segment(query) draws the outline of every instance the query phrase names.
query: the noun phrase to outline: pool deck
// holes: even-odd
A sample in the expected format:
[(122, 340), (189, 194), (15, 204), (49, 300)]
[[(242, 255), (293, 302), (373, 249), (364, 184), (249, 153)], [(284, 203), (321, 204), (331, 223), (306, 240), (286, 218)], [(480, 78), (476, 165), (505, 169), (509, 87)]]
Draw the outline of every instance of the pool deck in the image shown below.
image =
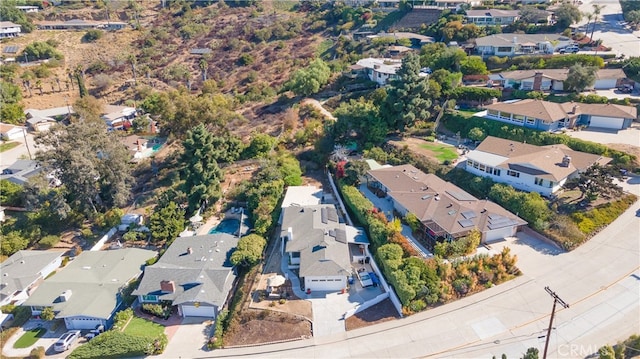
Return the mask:
[[(241, 220), (241, 214), (237, 213), (232, 213), (230, 209), (224, 213), (222, 217), (216, 215), (208, 218), (206, 222), (197, 229), (196, 235), (206, 235), (221, 222), (225, 219), (234, 219)], [(246, 215), (243, 215), (243, 216), (246, 221)], [(241, 222), (241, 226), (245, 226), (242, 224)]]

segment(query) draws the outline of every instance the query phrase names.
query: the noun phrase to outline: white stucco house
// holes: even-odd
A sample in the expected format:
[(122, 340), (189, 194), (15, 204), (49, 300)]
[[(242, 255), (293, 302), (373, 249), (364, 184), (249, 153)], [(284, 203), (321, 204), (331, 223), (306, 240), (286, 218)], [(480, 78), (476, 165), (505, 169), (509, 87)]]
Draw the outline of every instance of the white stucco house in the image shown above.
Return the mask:
[(466, 10), (465, 18), (466, 22), (475, 24), (479, 26), (494, 25), (508, 25), (513, 23), (519, 19), (519, 10), (490, 9), (484, 10)]
[(531, 54), (553, 54), (556, 49), (566, 47), (574, 42), (568, 37), (557, 34), (494, 34), (475, 39), (475, 49), (476, 53), (482, 56), (503, 56), (511, 57), (516, 55)]
[(530, 192), (537, 192), (544, 196), (549, 196), (561, 189), (565, 182), (569, 179), (577, 176), (595, 163), (605, 165), (612, 160), (606, 157), (572, 150), (561, 144), (557, 145), (537, 146), (489, 136), (474, 150), (468, 153), (465, 170), (478, 176), (489, 177), (494, 181), (507, 184), (519, 190)]
[(12, 125), (10, 124), (0, 123), (0, 135), (1, 139), (6, 141), (18, 139), (24, 137), (24, 128), (19, 126)]
[[(489, 75), (490, 80), (494, 86), (501, 86), (505, 88), (510, 88), (518, 85), (520, 90), (547, 91), (564, 91), (564, 81), (568, 78), (569, 69), (549, 69), (521, 70), (502, 72)], [(587, 89), (605, 90), (617, 88), (627, 77), (622, 69), (598, 69), (596, 73), (596, 79), (594, 85)]]
[(20, 250), (0, 264), (0, 306), (11, 304), (19, 305), (24, 302), (43, 280), (61, 265), (64, 252), (60, 251), (24, 250)]
[(8, 21), (0, 21), (0, 39), (3, 38), (10, 38), (19, 36), (21, 32), (21, 26), (12, 22)]

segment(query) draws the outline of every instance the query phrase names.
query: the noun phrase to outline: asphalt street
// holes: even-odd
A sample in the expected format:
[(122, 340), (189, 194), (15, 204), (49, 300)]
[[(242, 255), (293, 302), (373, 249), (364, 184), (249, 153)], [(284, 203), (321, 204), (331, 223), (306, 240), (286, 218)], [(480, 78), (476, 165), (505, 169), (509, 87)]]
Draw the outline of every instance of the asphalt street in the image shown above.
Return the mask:
[[(621, 7), (618, 0), (583, 0), (583, 4), (579, 6), (580, 10), (584, 13), (592, 13), (594, 9), (593, 4), (604, 6), (601, 11), (600, 18), (596, 24), (593, 39), (595, 40), (602, 39), (604, 45), (612, 48), (612, 51), (619, 55), (623, 54), (627, 57), (636, 57), (640, 56), (640, 31), (633, 32), (627, 27), (618, 23), (624, 20)], [(588, 22), (584, 16), (580, 23), (582, 31), (585, 31), (584, 25)], [(591, 34), (593, 23), (589, 27), (587, 35)]]
[(585, 244), (570, 253), (563, 252), (545, 243), (526, 238), (494, 245), (495, 249), (507, 244), (519, 258), (518, 265), (524, 274), (514, 280), (452, 303), (402, 319), (340, 334), (281, 344), (246, 348), (217, 350), (200, 357), (323, 358), (396, 358), (413, 357), (464, 358), (488, 358), (505, 354), (510, 358), (521, 357), (528, 347), (537, 347), (542, 352), (553, 300), (544, 288), (548, 286), (571, 306), (567, 309), (558, 308), (550, 341), (549, 358), (572, 358), (589, 356), (606, 343), (614, 344), (618, 341), (640, 332), (640, 237), (640, 217), (634, 216), (639, 204), (635, 204), (612, 224)]

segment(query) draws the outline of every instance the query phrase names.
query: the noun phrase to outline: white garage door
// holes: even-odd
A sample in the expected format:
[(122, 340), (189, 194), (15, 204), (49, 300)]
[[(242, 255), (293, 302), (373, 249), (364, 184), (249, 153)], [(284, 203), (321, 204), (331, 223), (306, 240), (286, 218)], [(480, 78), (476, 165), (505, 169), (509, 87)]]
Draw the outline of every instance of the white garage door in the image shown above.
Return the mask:
[(183, 317), (204, 317), (215, 318), (215, 308), (211, 306), (206, 306), (202, 305), (198, 306), (192, 305), (182, 305), (182, 311)]
[(624, 119), (620, 118), (615, 118), (596, 116), (591, 116), (590, 120), (589, 127), (593, 127), (609, 129), (622, 129), (624, 121)]
[(617, 80), (615, 79), (601, 79), (596, 81), (593, 88), (597, 89), (611, 89), (616, 87)]
[(339, 278), (323, 278), (313, 277), (311, 278), (305, 278), (306, 288), (309, 288), (313, 291), (339, 291), (346, 288), (346, 277), (338, 279)]
[(96, 318), (78, 317), (70, 317), (65, 319), (65, 325), (68, 330), (74, 330), (95, 329), (99, 325), (105, 325), (105, 321)]
[(504, 239), (505, 237), (509, 237), (514, 235), (514, 227), (504, 227), (486, 232), (485, 243), (488, 243)]

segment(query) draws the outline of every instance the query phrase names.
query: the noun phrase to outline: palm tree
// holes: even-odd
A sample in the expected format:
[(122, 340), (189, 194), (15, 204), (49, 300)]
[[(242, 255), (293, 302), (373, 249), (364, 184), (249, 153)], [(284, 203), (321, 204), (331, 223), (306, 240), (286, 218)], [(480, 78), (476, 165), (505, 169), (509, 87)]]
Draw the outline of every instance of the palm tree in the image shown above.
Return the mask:
[(40, 89), (39, 90), (40, 95), (43, 95), (43, 87), (42, 80), (38, 79), (37, 81), (36, 79), (36, 88)]
[(137, 75), (136, 68), (137, 60), (134, 54), (131, 54), (127, 55), (127, 61), (130, 63), (132, 71), (134, 82), (134, 86), (137, 86)]
[(62, 90), (61, 91), (60, 78), (57, 76), (56, 75), (54, 79), (58, 86), (58, 92), (61, 92)]
[(592, 13), (587, 13), (589, 12), (585, 13), (582, 15), (586, 17), (588, 21), (585, 28), (585, 34), (588, 33), (590, 24), (594, 17), (594, 14)]
[(597, 22), (602, 9), (607, 5), (604, 5), (592, 4), (594, 11), (593, 10), (594, 20), (594, 24), (592, 28), (591, 37), (590, 35), (590, 40), (593, 41), (593, 35), (595, 31), (595, 26)]
[(202, 78), (203, 82), (207, 80), (207, 74), (208, 64), (207, 62), (204, 58), (200, 60), (199, 65), (200, 70), (201, 68), (202, 74)]

